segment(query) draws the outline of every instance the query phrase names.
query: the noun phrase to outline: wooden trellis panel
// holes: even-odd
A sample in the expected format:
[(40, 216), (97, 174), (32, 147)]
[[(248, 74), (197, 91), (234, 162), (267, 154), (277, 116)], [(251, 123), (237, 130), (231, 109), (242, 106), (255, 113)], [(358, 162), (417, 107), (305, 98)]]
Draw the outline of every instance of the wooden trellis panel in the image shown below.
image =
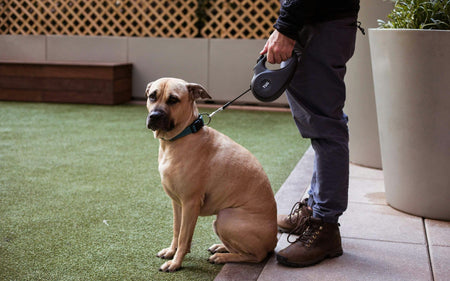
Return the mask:
[(52, 34), (75, 35), (91, 35), (168, 37), (195, 37), (198, 32), (195, 25), (197, 4), (197, 0), (178, 0), (156, 1), (142, 0), (138, 1), (128, 0), (110, 0), (106, 1), (74, 0), (69, 1), (43, 0), (22, 0), (20, 1), (0, 1), (0, 8), (1, 18), (0, 32), (11, 34)]
[(207, 15), (206, 24), (201, 32), (203, 37), (212, 38), (251, 38), (256, 39), (267, 38), (273, 29), (272, 26), (275, 22), (278, 16), (280, 5), (279, 0), (218, 0), (216, 1), (210, 1), (207, 11)]
[[(279, 9), (279, 0), (116, 0), (66, 0), (0, 0), (0, 34), (43, 34), (76, 35), (120, 36), (157, 37), (186, 37), (190, 38), (199, 36), (209, 38), (267, 38), (277, 17)], [(206, 3), (206, 11), (199, 13), (199, 2)], [(197, 14), (206, 14), (206, 18), (198, 19)], [(199, 20), (205, 21), (201, 26), (197, 24)]]

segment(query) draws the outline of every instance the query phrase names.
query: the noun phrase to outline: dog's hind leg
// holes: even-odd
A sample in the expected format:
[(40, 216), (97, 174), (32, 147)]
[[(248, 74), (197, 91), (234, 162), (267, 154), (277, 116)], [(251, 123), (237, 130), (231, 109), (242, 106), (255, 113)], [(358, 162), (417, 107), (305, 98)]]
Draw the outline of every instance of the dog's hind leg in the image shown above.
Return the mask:
[[(229, 251), (224, 244), (213, 244), (208, 250), (211, 254), (220, 253), (228, 253)], [(213, 228), (216, 234), (216, 235), (220, 236), (219, 235), (217, 232), (216, 226), (217, 220), (214, 220), (213, 223)]]
[(259, 223), (255, 224), (255, 220), (260, 220), (260, 217), (249, 214), (245, 211), (233, 208), (225, 209), (220, 211), (214, 224), (215, 230), (225, 247), (230, 253), (220, 253), (216, 251), (207, 261), (214, 263), (241, 262), (250, 262), (254, 263), (261, 262), (276, 245), (276, 219), (272, 222), (267, 222), (267, 220), (263, 220)]

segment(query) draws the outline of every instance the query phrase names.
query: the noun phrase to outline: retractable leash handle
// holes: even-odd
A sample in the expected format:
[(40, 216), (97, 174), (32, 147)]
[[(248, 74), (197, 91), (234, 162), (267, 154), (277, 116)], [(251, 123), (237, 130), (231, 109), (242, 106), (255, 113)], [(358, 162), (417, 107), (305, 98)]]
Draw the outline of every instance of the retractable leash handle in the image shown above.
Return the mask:
[(263, 102), (271, 102), (279, 98), (285, 90), (289, 84), (293, 76), (297, 66), (298, 58), (295, 52), (293, 52), (291, 57), (285, 62), (285, 66), (279, 69), (273, 70), (267, 69), (265, 64), (266, 64), (267, 59), (266, 55), (262, 55), (259, 59), (253, 70), (254, 71), (254, 75), (251, 82), (251, 89), (253, 94), (255, 98)]
[(263, 102), (271, 102), (280, 97), (287, 87), (293, 76), (297, 65), (298, 57), (294, 51), (291, 57), (285, 62), (285, 66), (283, 68), (272, 70), (267, 69), (265, 64), (267, 60), (266, 55), (261, 55), (257, 61), (257, 63), (253, 69), (254, 73), (251, 83), (250, 88), (245, 91), (237, 97), (216, 110), (210, 114), (204, 113), (200, 114), (207, 118), (206, 125), (209, 125), (213, 116), (217, 113), (224, 110), (228, 106), (251, 90), (255, 98)]

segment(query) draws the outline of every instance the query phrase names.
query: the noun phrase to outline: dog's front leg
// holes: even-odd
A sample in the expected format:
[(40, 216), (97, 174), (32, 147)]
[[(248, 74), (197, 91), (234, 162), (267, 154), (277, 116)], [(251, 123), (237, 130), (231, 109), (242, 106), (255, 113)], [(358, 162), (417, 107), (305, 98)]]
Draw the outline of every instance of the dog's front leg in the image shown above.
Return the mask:
[(164, 259), (172, 259), (176, 252), (178, 247), (178, 239), (180, 230), (181, 222), (181, 206), (176, 203), (176, 202), (172, 200), (173, 212), (173, 238), (171, 244), (169, 248), (162, 249), (162, 250), (158, 252), (157, 256)]
[(165, 262), (160, 268), (161, 271), (170, 272), (176, 271), (180, 268), (185, 255), (190, 251), (191, 244), (194, 231), (197, 220), (199, 215), (201, 203), (196, 200), (184, 204), (181, 208), (181, 224), (180, 231), (178, 239), (178, 247), (175, 255), (173, 260)]

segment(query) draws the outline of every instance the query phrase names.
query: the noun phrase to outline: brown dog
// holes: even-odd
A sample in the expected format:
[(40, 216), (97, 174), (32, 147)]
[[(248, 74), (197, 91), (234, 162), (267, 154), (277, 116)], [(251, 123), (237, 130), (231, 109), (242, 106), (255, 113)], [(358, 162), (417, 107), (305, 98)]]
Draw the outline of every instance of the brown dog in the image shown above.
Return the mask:
[(263, 168), (250, 152), (224, 135), (211, 128), (202, 126), (195, 100), (199, 98), (211, 98), (202, 86), (173, 78), (163, 78), (148, 84), (146, 91), (148, 108), (147, 127), (154, 131), (154, 136), (160, 140), (159, 157), (159, 170), (164, 191), (172, 198), (173, 212), (173, 239), (171, 245), (157, 254), (159, 258), (170, 259), (160, 267), (161, 271), (174, 271), (180, 268), (184, 257), (190, 250), (191, 242), (198, 216), (218, 215), (213, 225), (216, 233), (224, 244), (213, 245), (208, 249), (213, 255), (208, 259), (212, 263), (243, 262), (260, 262), (275, 248), (277, 240), (276, 205), (271, 187)]

